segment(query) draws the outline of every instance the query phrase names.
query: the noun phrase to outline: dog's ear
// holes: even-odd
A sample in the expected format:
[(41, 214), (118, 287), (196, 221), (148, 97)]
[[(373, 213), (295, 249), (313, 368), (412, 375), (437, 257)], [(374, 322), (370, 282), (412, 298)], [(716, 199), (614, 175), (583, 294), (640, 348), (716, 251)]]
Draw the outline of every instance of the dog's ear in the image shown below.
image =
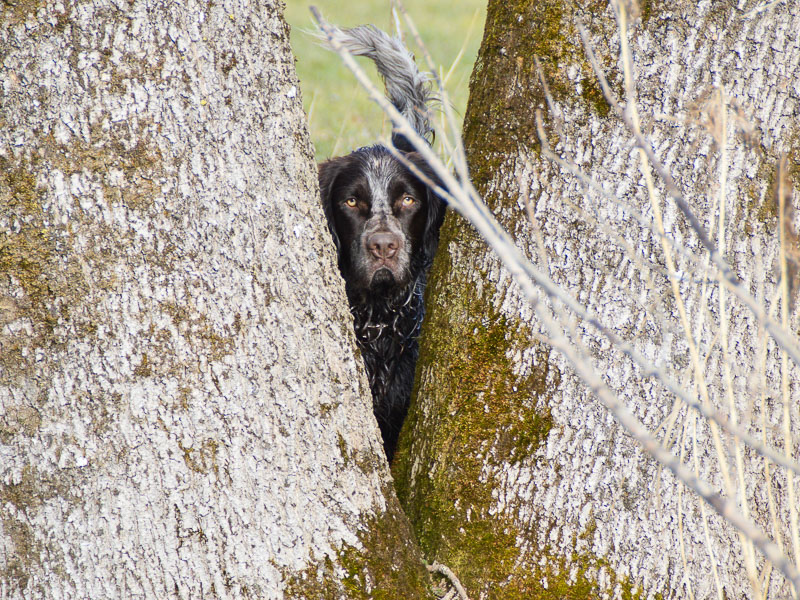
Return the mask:
[(340, 240), (335, 228), (335, 223), (333, 213), (333, 194), (337, 179), (346, 164), (347, 156), (343, 156), (330, 159), (319, 164), (318, 169), (319, 182), (321, 201), (328, 227), (338, 253), (340, 249)]
[[(444, 218), (446, 210), (446, 202), (435, 192), (431, 186), (425, 184), (426, 191), (427, 214), (426, 230), (423, 238), (424, 242), (424, 248), (426, 255), (432, 258), (436, 251), (438, 243), (438, 234)], [(416, 152), (411, 152), (406, 155), (407, 159), (416, 166), (423, 175), (436, 186), (443, 188), (443, 184), (440, 179), (422, 156)]]

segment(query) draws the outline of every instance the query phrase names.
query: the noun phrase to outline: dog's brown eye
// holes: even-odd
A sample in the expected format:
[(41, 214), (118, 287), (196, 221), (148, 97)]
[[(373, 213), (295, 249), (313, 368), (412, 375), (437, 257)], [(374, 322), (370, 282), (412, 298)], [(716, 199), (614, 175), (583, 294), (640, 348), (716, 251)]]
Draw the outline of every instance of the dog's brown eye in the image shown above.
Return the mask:
[(402, 204), (405, 208), (406, 207), (413, 205), (416, 201), (416, 199), (409, 195), (407, 195), (402, 198)]
[(351, 208), (355, 208), (357, 204), (357, 200), (354, 197), (350, 197), (345, 200), (346, 207), (347, 206)]

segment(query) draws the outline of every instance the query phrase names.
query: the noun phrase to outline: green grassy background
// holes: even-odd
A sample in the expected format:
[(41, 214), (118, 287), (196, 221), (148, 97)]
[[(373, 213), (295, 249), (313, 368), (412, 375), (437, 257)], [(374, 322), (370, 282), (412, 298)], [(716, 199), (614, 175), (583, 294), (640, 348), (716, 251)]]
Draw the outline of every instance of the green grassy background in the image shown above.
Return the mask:
[[(337, 55), (321, 47), (307, 31), (316, 29), (309, 10), (309, 4), (315, 4), (330, 23), (346, 27), (369, 23), (394, 34), (396, 30), (390, 0), (352, 0), (346, 3), (339, 0), (286, 0), (285, 16), (292, 29), (291, 40), (302, 90), (304, 107), (308, 115), (311, 134), (318, 160), (347, 153), (355, 148), (375, 142), (380, 135), (388, 135), (391, 127), (378, 106), (368, 99), (366, 91), (361, 88)], [(462, 0), (456, 3), (446, 0), (405, 0), (404, 4), (441, 74), (445, 76), (452, 70), (444, 83), (457, 116), (462, 119), (466, 105), (469, 78), (482, 36), (485, 17), (486, 0)], [(415, 47), (413, 37), (404, 30), (406, 43), (415, 55), (421, 69), (427, 70), (422, 52)], [(374, 67), (368, 59), (358, 59), (382, 90)]]

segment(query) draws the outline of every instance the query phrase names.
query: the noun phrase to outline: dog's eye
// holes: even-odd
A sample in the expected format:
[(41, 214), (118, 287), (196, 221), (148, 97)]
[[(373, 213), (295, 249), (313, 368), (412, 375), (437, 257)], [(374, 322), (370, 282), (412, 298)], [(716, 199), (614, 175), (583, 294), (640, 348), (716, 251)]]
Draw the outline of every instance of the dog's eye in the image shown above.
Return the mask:
[(357, 202), (356, 198), (352, 197), (350, 197), (345, 200), (345, 205), (351, 208), (355, 208), (357, 206)]
[(402, 199), (402, 204), (404, 207), (408, 207), (413, 205), (416, 201), (417, 200), (413, 197), (409, 195), (405, 195)]

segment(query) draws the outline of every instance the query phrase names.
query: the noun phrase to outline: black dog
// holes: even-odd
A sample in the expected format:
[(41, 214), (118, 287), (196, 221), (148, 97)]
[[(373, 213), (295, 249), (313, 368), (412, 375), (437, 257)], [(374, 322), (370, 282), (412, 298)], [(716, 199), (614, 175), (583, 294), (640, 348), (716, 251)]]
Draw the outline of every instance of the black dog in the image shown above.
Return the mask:
[[(357, 342), (363, 356), (373, 396), (373, 409), (381, 431), (387, 459), (391, 462), (408, 408), (418, 353), (418, 338), (424, 314), (423, 294), (427, 275), (437, 247), (439, 230), (445, 214), (445, 204), (430, 188), (384, 146), (375, 145), (320, 163), (319, 181), (323, 206), (338, 254), (339, 267), (346, 283), (346, 291), (353, 316)], [(427, 104), (431, 98), (426, 79), (418, 70), (412, 56), (399, 39), (390, 37), (371, 25), (336, 31), (337, 38), (352, 54), (367, 56), (373, 60), (385, 82), (389, 99), (424, 138), (430, 131)], [(440, 186), (437, 177), (404, 136), (395, 133), (392, 137), (393, 146), (429, 180)]]

